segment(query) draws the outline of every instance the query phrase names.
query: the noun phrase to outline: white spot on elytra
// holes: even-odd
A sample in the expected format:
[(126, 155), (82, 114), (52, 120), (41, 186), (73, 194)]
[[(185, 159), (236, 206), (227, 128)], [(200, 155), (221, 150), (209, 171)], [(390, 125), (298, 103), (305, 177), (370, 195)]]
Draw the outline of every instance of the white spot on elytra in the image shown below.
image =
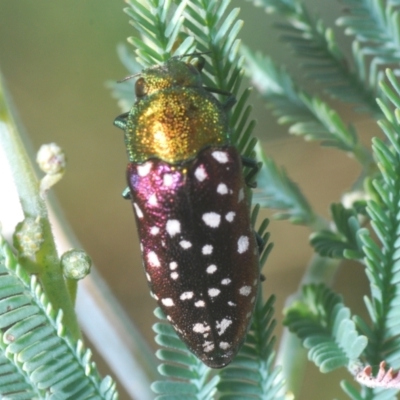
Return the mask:
[(209, 352), (213, 350), (215, 346), (214, 346), (213, 342), (207, 341), (205, 342), (204, 342), (203, 346), (204, 348), (204, 352)]
[(149, 274), (147, 273), (146, 272), (146, 277), (149, 282), (151, 281), (151, 278)]
[(143, 218), (143, 213), (139, 207), (136, 203), (133, 203), (136, 213), (137, 217), (139, 218)]
[(256, 286), (258, 281), (257, 279), (254, 279), (253, 284), (253, 286)]
[(248, 296), (251, 293), (252, 289), (250, 286), (244, 286), (239, 289), (239, 293), (244, 296)]
[(205, 302), (202, 300), (200, 300), (196, 302), (193, 304), (197, 307), (203, 307), (205, 306)]
[(196, 323), (193, 327), (193, 331), (197, 333), (202, 333), (202, 334), (210, 330), (210, 326), (209, 326), (205, 324), (200, 323)]
[(224, 195), (228, 193), (228, 189), (226, 185), (227, 184), (221, 183), (220, 183), (217, 188), (217, 193), (222, 194), (220, 195)]
[(228, 305), (231, 306), (236, 306), (236, 304), (234, 302), (230, 301), (228, 301)]
[(171, 278), (175, 280), (179, 277), (179, 274), (176, 272), (172, 272), (170, 275)]
[(226, 342), (220, 342), (219, 347), (224, 350), (228, 349), (230, 346), (230, 344)]
[(174, 261), (172, 262), (170, 262), (169, 267), (171, 270), (175, 270), (178, 266), (178, 264)]
[(180, 297), (181, 300), (187, 300), (193, 298), (194, 294), (193, 292), (183, 292)]
[(147, 254), (147, 258), (150, 265), (154, 267), (160, 267), (161, 265), (159, 260), (158, 257), (155, 252), (151, 251)]
[(229, 160), (228, 155), (226, 152), (220, 151), (214, 151), (212, 154), (213, 158), (217, 160), (219, 163), (223, 164), (228, 162)]
[(207, 255), (212, 254), (213, 248), (213, 246), (211, 245), (204, 245), (202, 249), (202, 253), (203, 255)]
[(216, 265), (212, 264), (213, 265), (208, 266), (206, 270), (207, 273), (209, 274), (213, 274), (217, 269)]
[(207, 174), (205, 169), (203, 165), (201, 165), (196, 169), (194, 174), (197, 180), (201, 182), (205, 180), (207, 178)]
[(222, 280), (221, 283), (223, 285), (229, 285), (227, 284), (231, 283), (231, 279), (227, 278), (226, 278)]
[(153, 226), (150, 230), (150, 233), (153, 235), (157, 235), (160, 231), (160, 230), (157, 226)]
[(164, 173), (163, 180), (163, 185), (167, 187), (172, 185), (173, 183), (173, 175), (171, 174), (166, 173), (165, 175)]
[(255, 297), (254, 295), (251, 299), (251, 303), (254, 303), (255, 299)]
[(220, 290), (216, 288), (212, 288), (208, 290), (208, 293), (210, 297), (215, 297), (219, 295), (220, 291)]
[(143, 177), (148, 175), (150, 171), (152, 166), (152, 162), (149, 161), (141, 165), (138, 165), (137, 169), (138, 173), (139, 176)]
[(180, 221), (171, 219), (172, 220), (168, 220), (166, 224), (166, 229), (169, 235), (172, 237), (181, 232), (181, 226)]
[(242, 254), (243, 253), (248, 250), (249, 246), (249, 240), (247, 236), (241, 236), (238, 241), (237, 243), (238, 245), (238, 253)]
[(218, 331), (218, 334), (221, 336), (232, 323), (232, 320), (223, 318), (220, 322), (218, 321), (216, 321), (216, 327)]
[(155, 193), (151, 194), (148, 200), (148, 203), (153, 206), (156, 206), (158, 203), (157, 197)]
[(183, 240), (179, 242), (180, 246), (184, 249), (188, 249), (188, 248), (192, 247), (192, 243), (191, 242), (186, 240)]
[(228, 222), (232, 222), (233, 221), (236, 214), (235, 212), (231, 211), (232, 212), (228, 212), (225, 216), (225, 218)]
[(171, 323), (172, 321), (172, 317), (169, 315), (167, 315), (166, 317)]
[(238, 202), (241, 202), (244, 198), (244, 192), (243, 188), (241, 188), (238, 195)]
[(173, 299), (169, 298), (164, 298), (162, 299), (161, 300), (161, 301), (165, 306), (170, 307), (175, 305), (173, 301)]
[(251, 314), (251, 312), (250, 312), (246, 314), (246, 318), (250, 318)]
[(220, 224), (221, 218), (220, 214), (213, 212), (209, 212), (203, 214), (202, 218), (206, 225), (210, 226), (211, 228), (215, 228), (219, 226)]

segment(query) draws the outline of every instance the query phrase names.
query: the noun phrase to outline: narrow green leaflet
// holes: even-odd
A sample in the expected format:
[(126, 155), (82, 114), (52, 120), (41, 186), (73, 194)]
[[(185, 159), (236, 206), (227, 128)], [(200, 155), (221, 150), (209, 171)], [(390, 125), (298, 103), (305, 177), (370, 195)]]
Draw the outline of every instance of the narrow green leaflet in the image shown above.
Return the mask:
[[(380, 243), (377, 243), (366, 230), (359, 233), (365, 257), (366, 272), (370, 282), (371, 292), (370, 296), (365, 298), (366, 306), (372, 323), (370, 327), (361, 317), (357, 317), (357, 324), (362, 332), (369, 338), (368, 351), (366, 352), (368, 364), (375, 365), (385, 360), (387, 364), (396, 369), (400, 368), (400, 354), (398, 338), (400, 334), (400, 313), (398, 305), (400, 301), (400, 271), (399, 252), (400, 242), (398, 237), (400, 216), (400, 137), (399, 113), (398, 109), (393, 110), (383, 100), (379, 103), (386, 118), (377, 122), (387, 137), (386, 141), (377, 138), (373, 138), (373, 148), (381, 176), (374, 183), (377, 196), (379, 201), (368, 201), (367, 212), (371, 220), (371, 226)], [(397, 107), (400, 101), (400, 90), (397, 79), (392, 71), (388, 70), (386, 73), (389, 83), (381, 84), (382, 90), (387, 100)]]
[(359, 235), (361, 229), (356, 210), (352, 209), (347, 209), (341, 204), (334, 204), (331, 205), (331, 213), (337, 230), (323, 230), (313, 233), (310, 238), (310, 242), (316, 252), (322, 256), (334, 258), (361, 259), (364, 255), (362, 248), (362, 244)]
[[(133, 37), (129, 38), (129, 42), (135, 46), (137, 50), (138, 60), (142, 66), (146, 67), (166, 61), (173, 55), (185, 54), (194, 50), (193, 39), (181, 32), (181, 28), (184, 20), (182, 16), (188, 1), (181, 1), (179, 6), (175, 7), (171, 1), (159, 0), (127, 0), (129, 7), (125, 8), (125, 11), (132, 19), (131, 23), (140, 34), (141, 38)], [(179, 46), (175, 45), (180, 42)]]
[(360, 51), (368, 57), (372, 57), (371, 64), (371, 81), (381, 67), (393, 64), (395, 69), (400, 60), (400, 35), (399, 24), (400, 12), (398, 3), (391, 1), (380, 1), (362, 0), (355, 2), (351, 0), (343, 0), (343, 4), (346, 6), (347, 12), (337, 20), (337, 25), (345, 27), (345, 33), (355, 37), (361, 44)]
[(280, 369), (273, 366), (274, 356), (273, 347), (276, 339), (271, 335), (277, 322), (273, 319), (274, 309), (273, 307), (275, 299), (272, 295), (263, 305), (261, 293), (257, 302), (253, 321), (249, 333), (247, 334), (246, 341), (235, 360), (228, 366), (221, 371), (220, 375), (221, 379), (218, 385), (220, 395), (219, 400), (257, 399), (262, 400), (283, 400), (286, 398), (282, 392), (284, 383), (280, 374)]
[(2, 399), (12, 399), (30, 400), (36, 397), (38, 393), (29, 382), (27, 378), (23, 372), (12, 362), (3, 354), (0, 354), (0, 393)]
[(353, 384), (346, 381), (342, 381), (341, 386), (344, 392), (348, 395), (351, 400), (398, 400), (396, 395), (397, 391), (392, 389), (383, 389), (379, 388), (375, 389), (370, 389), (366, 388), (361, 394), (358, 388), (356, 389)]
[[(321, 19), (315, 19), (304, 3), (299, 1), (253, 0), (254, 5), (263, 7), (268, 12), (280, 15), (286, 21), (275, 26), (282, 31), (282, 39), (290, 44), (296, 55), (307, 60), (302, 66), (307, 73), (308, 77), (322, 84), (324, 91), (343, 102), (357, 104), (356, 110), (370, 113), (375, 116), (381, 113), (375, 102), (376, 92), (376, 80), (371, 83), (364, 79), (363, 69), (365, 69), (363, 55), (356, 51), (353, 52), (353, 63), (348, 62), (337, 42), (332, 28), (326, 27)], [(354, 70), (350, 67), (351, 63), (358, 67)], [(353, 50), (357, 50), (356, 46)]]
[(267, 157), (262, 150), (260, 145), (257, 145), (257, 159), (262, 160), (263, 164), (261, 169), (257, 177), (258, 187), (254, 192), (253, 197), (253, 201), (260, 204), (262, 207), (280, 210), (273, 216), (277, 219), (289, 219), (292, 223), (310, 225), (316, 217), (313, 212), (308, 202), (301, 192), (297, 185), (288, 177), (284, 169), (279, 168), (272, 159)]
[(296, 302), (286, 310), (284, 322), (292, 332), (298, 336), (308, 350), (308, 357), (320, 368), (321, 372), (329, 372), (340, 367), (349, 367), (357, 361), (367, 345), (367, 337), (359, 335), (351, 318), (350, 311), (344, 305), (341, 297), (322, 284), (318, 285), (311, 284), (303, 287), (301, 300)]
[(152, 327), (156, 335), (156, 341), (162, 348), (155, 353), (162, 362), (158, 368), (161, 375), (166, 377), (167, 379), (163, 381), (157, 381), (152, 384), (152, 390), (159, 396), (155, 399), (187, 399), (206, 400), (212, 398), (216, 392), (216, 385), (219, 379), (212, 370), (206, 366), (190, 352), (179, 338), (170, 324), (165, 318), (161, 310), (157, 308), (154, 314), (161, 320)]
[[(84, 349), (82, 342), (73, 343), (69, 338), (62, 323), (62, 313), (54, 311), (36, 280), (35, 276), (30, 277), (19, 265), (11, 249), (4, 239), (0, 237), (0, 327), (2, 331), (0, 337), (0, 361), (10, 372), (6, 374), (10, 379), (16, 371), (31, 385), (27, 388), (21, 379), (15, 382), (15, 386), (0, 385), (1, 395), (11, 399), (26, 398), (22, 392), (30, 393), (34, 392), (36, 398), (57, 399), (85, 398), (115, 400), (117, 396), (114, 382), (108, 377), (101, 380), (95, 365), (91, 360), (91, 351)], [(5, 378), (0, 370), (3, 383)]]
[(357, 135), (354, 127), (346, 125), (337, 113), (321, 100), (297, 88), (289, 74), (282, 68), (278, 68), (269, 57), (264, 57), (258, 53), (253, 53), (250, 49), (243, 47), (241, 52), (246, 60), (246, 72), (253, 84), (267, 102), (268, 107), (278, 119), (279, 124), (290, 124), (289, 132), (295, 135), (303, 136), (307, 140), (319, 140), (323, 146), (335, 147), (347, 152), (352, 152), (362, 164), (370, 162), (370, 157), (367, 150), (358, 142)]

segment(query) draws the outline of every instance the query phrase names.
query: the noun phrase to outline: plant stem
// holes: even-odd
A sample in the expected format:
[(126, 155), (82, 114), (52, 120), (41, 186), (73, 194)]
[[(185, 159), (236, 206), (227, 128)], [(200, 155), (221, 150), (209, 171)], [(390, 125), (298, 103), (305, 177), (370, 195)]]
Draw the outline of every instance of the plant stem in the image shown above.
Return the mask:
[(375, 164), (373, 160), (371, 152), (364, 146), (360, 143), (359, 143), (354, 147), (353, 154), (355, 159), (360, 163), (364, 170), (369, 171), (372, 169)]
[[(286, 390), (294, 395), (294, 398), (298, 398), (303, 380), (305, 365), (308, 361), (307, 357), (307, 353), (303, 347), (299, 339), (286, 328), (283, 333), (281, 342), (279, 346), (277, 358), (277, 364), (282, 366), (282, 371), (286, 384)], [(312, 283), (324, 283), (330, 286), (342, 260), (322, 257), (316, 254), (312, 258), (304, 274), (297, 291), (286, 299), (285, 308), (289, 307), (296, 300), (300, 299), (303, 286)]]
[(8, 160), (18, 193), (21, 205), (25, 218), (31, 217), (35, 219), (39, 217), (42, 231), (42, 237), (43, 241), (39, 250), (34, 257), (38, 267), (37, 274), (45, 292), (55, 310), (62, 309), (64, 315), (63, 322), (74, 340), (81, 338), (81, 334), (71, 300), (62, 273), (59, 260), (47, 213), (46, 205), (39, 192), (39, 182), (20, 135), (10, 106), (10, 102), (5, 89), (3, 80), (0, 73), (0, 143)]
[(65, 279), (69, 295), (71, 299), (73, 305), (75, 308), (76, 300), (78, 285), (78, 281), (74, 279), (69, 279), (67, 278)]

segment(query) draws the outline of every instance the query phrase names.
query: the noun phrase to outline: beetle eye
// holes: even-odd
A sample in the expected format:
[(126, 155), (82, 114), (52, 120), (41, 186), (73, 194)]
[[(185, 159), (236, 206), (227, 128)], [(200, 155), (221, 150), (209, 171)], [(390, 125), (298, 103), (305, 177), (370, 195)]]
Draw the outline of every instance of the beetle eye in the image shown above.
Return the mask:
[(147, 94), (148, 90), (148, 87), (144, 78), (140, 78), (136, 81), (135, 88), (135, 94), (137, 98), (139, 98), (143, 97)]
[(197, 73), (201, 73), (205, 65), (205, 58), (198, 56), (195, 64), (194, 65), (195, 68)]

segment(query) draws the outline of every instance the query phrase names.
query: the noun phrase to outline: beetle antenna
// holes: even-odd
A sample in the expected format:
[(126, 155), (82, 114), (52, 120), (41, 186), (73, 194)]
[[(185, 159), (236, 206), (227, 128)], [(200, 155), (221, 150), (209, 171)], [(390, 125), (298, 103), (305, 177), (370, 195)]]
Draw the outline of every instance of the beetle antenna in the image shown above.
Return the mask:
[(195, 57), (205, 55), (211, 54), (211, 51), (206, 51), (208, 52), (197, 52), (191, 53), (180, 55), (174, 56), (177, 58), (191, 57)]
[(140, 73), (135, 73), (137, 74), (130, 75), (122, 79), (117, 81), (117, 83), (121, 83), (125, 81), (129, 80), (142, 74)]

